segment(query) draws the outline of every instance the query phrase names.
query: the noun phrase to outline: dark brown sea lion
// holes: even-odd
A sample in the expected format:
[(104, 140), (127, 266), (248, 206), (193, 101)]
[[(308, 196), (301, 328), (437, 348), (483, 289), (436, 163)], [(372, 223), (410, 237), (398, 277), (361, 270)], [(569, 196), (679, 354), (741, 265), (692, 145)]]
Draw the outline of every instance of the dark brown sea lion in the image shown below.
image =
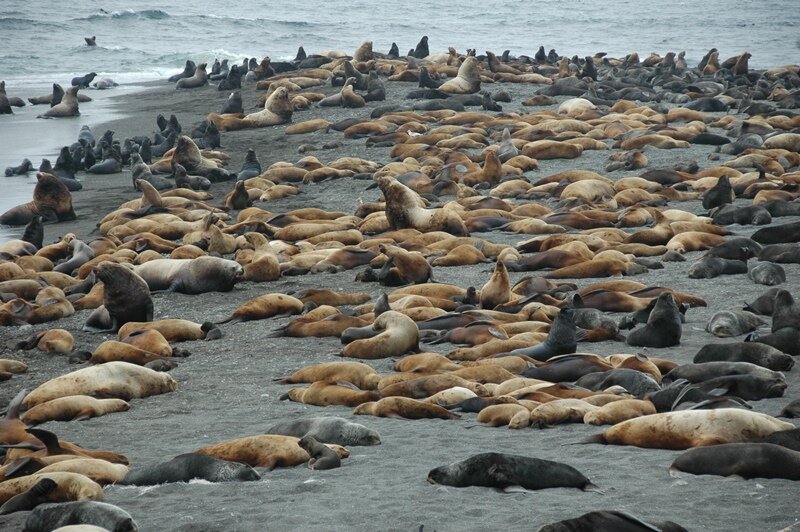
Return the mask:
[(108, 332), (115, 332), (124, 324), (130, 322), (145, 322), (153, 320), (153, 304), (147, 283), (127, 266), (107, 261), (103, 261), (94, 269), (98, 279), (104, 283), (103, 306), (94, 311), (89, 317), (84, 328), (88, 330), (100, 330)]
[(730, 443), (721, 445), (691, 449), (675, 459), (669, 469), (671, 474), (681, 471), (697, 475), (739, 476), (746, 479), (755, 478), (779, 478), (791, 480), (800, 480), (800, 452), (770, 443)]
[(65, 184), (54, 175), (40, 172), (37, 176), (37, 183), (34, 188), (32, 201), (11, 209), (0, 216), (0, 224), (7, 225), (25, 225), (32, 221), (36, 216), (40, 216), (49, 221), (65, 221), (77, 219), (73, 209), (71, 193)]

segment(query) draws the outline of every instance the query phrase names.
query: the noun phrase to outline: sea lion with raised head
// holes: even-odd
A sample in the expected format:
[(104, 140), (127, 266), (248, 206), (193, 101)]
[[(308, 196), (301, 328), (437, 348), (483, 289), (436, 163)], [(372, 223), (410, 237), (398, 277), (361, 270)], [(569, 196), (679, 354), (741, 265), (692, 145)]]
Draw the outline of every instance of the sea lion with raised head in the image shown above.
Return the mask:
[(48, 221), (67, 221), (76, 219), (76, 215), (72, 205), (72, 197), (68, 188), (62, 181), (52, 174), (40, 172), (37, 175), (37, 182), (33, 191), (33, 198), (31, 202), (15, 207), (0, 215), (0, 225), (25, 225), (32, 221), (37, 215)]
[(681, 314), (672, 294), (667, 291), (658, 296), (655, 306), (651, 312), (646, 324), (629, 334), (626, 341), (629, 345), (651, 347), (669, 347), (679, 344), (682, 332), (681, 321)]
[(460, 216), (455, 212), (446, 208), (430, 209), (425, 208), (421, 198), (415, 192), (392, 177), (385, 175), (373, 177), (386, 198), (386, 216), (392, 230), (412, 228), (422, 232), (441, 231), (447, 232), (454, 236), (468, 236), (469, 232)]
[(318, 442), (335, 444), (345, 446), (376, 445), (381, 444), (381, 438), (377, 431), (368, 428), (363, 425), (338, 417), (312, 417), (279, 423), (268, 428), (264, 433), (271, 434), (279, 434), (301, 438), (305, 436), (313, 436)]
[(574, 320), (574, 309), (568, 308), (564, 308), (559, 311), (559, 313), (553, 321), (548, 335), (545, 341), (531, 347), (516, 349), (508, 353), (508, 355), (529, 357), (541, 361), (545, 361), (554, 356), (575, 353), (577, 346), (577, 329)]
[(176, 89), (189, 88), (196, 88), (204, 86), (208, 83), (208, 75), (206, 71), (207, 63), (201, 63), (196, 66), (193, 76), (178, 79), (175, 87)]
[(308, 468), (314, 470), (325, 470), (341, 467), (341, 459), (336, 453), (327, 446), (319, 442), (313, 436), (307, 435), (298, 440), (298, 445), (308, 453), (310, 458), (307, 464)]
[(103, 261), (95, 269), (95, 273), (98, 279), (104, 283), (103, 305), (94, 311), (88, 318), (84, 328), (90, 330), (101, 330), (115, 332), (123, 325), (128, 322), (134, 321), (139, 322), (153, 320), (153, 304), (149, 288), (146, 282), (127, 266), (109, 261)]
[(464, 61), (459, 68), (456, 77), (445, 82), (437, 89), (450, 94), (470, 94), (477, 93), (480, 89), (480, 67), (477, 60), (474, 56), (469, 56)]

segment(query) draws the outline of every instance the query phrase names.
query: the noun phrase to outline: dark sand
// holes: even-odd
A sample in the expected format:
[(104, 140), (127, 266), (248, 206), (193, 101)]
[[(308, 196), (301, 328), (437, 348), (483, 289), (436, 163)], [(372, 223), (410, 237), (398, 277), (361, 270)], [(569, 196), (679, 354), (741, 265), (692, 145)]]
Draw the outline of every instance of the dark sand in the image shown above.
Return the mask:
[[(341, 348), (337, 339), (269, 339), (266, 334), (289, 320), (273, 319), (224, 326), (225, 337), (219, 341), (182, 343), (193, 355), (170, 373), (180, 382), (175, 393), (132, 401), (132, 410), (83, 422), (49, 423), (43, 427), (88, 447), (110, 449), (128, 456), (133, 467), (160, 461), (222, 440), (260, 433), (275, 422), (306, 416), (332, 415), (345, 417), (379, 430), (384, 443), (376, 447), (350, 447), (352, 454), (338, 470), (313, 472), (302, 466), (265, 473), (261, 482), (218, 484), (170, 484), (148, 488), (108, 487), (105, 500), (129, 511), (143, 531), (184, 530), (418, 530), (527, 530), (597, 509), (623, 509), (650, 521), (673, 520), (692, 530), (777, 530), (800, 521), (797, 484), (786, 480), (729, 481), (720, 477), (669, 477), (667, 467), (681, 452), (598, 445), (568, 445), (602, 429), (578, 424), (543, 430), (474, 429), (475, 415), (466, 413), (461, 421), (409, 421), (353, 416), (346, 407), (321, 408), (277, 400), (290, 387), (274, 384), (271, 380), (312, 363), (335, 360), (331, 354)], [(455, 489), (427, 484), (428, 470), (484, 451), (499, 451), (561, 461), (576, 467), (603, 490), (603, 494), (555, 488), (530, 494), (506, 494), (483, 488)], [(666, 268), (635, 277), (640, 282), (692, 292), (705, 298), (710, 306), (689, 310), (680, 347), (645, 350), (649, 354), (687, 364), (704, 343), (725, 342), (703, 331), (708, 319), (719, 310), (738, 308), (767, 289), (738, 274), (710, 280), (687, 279), (686, 269), (701, 253), (689, 253), (685, 263), (666, 263)], [(381, 294), (380, 286), (353, 282), (355, 270), (343, 273), (284, 278), (271, 284), (242, 283), (232, 293), (203, 295), (155, 294), (155, 318), (221, 319), (246, 300), (265, 293), (319, 287)], [(126, 118), (94, 128), (96, 136), (111, 127), (119, 137), (153, 133), (156, 113), (176, 114), (185, 129), (211, 111), (218, 111), (228, 94), (211, 87), (178, 93), (165, 83), (165, 88), (114, 100)], [(341, 148), (310, 153), (325, 162), (349, 155), (389, 163), (388, 148), (366, 148), (363, 140), (346, 140), (336, 131), (286, 137), (279, 127), (222, 134), (223, 149), (233, 157), (229, 169), (238, 170), (246, 150), (254, 147), (264, 167), (276, 161), (297, 161), (297, 146), (341, 140)], [(74, 194), (77, 222), (45, 226), (47, 243), (70, 231), (88, 241), (99, 218), (135, 196), (128, 171), (112, 176), (85, 176), (83, 191)], [(366, 189), (369, 182), (343, 179), (303, 186), (301, 195), (258, 206), (277, 213), (306, 205), (352, 213), (360, 201), (375, 201), (380, 191)], [(0, 385), (0, 405), (24, 387), (30, 389), (51, 378), (75, 369), (64, 358), (5, 349), (3, 356), (26, 361), (31, 370)], [(637, 172), (603, 172), (610, 151), (587, 151), (577, 160), (540, 161), (540, 170), (525, 175), (533, 179), (567, 169), (590, 169), (617, 179)], [(651, 169), (694, 160), (707, 168), (709, 146), (682, 150), (647, 149)], [(490, 265), (434, 269), (437, 281), (480, 286), (489, 278)], [(80, 332), (89, 310), (49, 325), (69, 329), (76, 337), (76, 349), (91, 350), (109, 337)], [(754, 402), (754, 410), (774, 415), (800, 394), (797, 368), (787, 374), (789, 386), (785, 397)], [(315, 109), (295, 113), (294, 122), (323, 117), (331, 121), (367, 115), (380, 102), (363, 109)], [(519, 104), (539, 86), (504, 84), (514, 101), (503, 106), (506, 111), (534, 111)], [(637, 352), (622, 342), (604, 342), (579, 346), (580, 351), (604, 354)], [(48, 326), (0, 329), (1, 345)], [(798, 295), (800, 265), (785, 265), (788, 287)], [(415, 85), (390, 82), (388, 103), (400, 98)], [(20, 529), (26, 514), (0, 518), (2, 530)], [(497, 232), (476, 235), (490, 240), (513, 243), (525, 237)], [(698, 201), (670, 205), (696, 213), (703, 212)], [(391, 372), (392, 360), (369, 362), (381, 372)], [(224, 182), (211, 189), (218, 199), (233, 186)], [(739, 235), (752, 235), (753, 227), (730, 226)], [(245, 103), (255, 101), (252, 85), (243, 91)], [(453, 347), (446, 343), (428, 348), (445, 354)], [(796, 220), (780, 217), (777, 224)], [(525, 275), (512, 273), (512, 282)], [(594, 281), (580, 280), (579, 287)]]

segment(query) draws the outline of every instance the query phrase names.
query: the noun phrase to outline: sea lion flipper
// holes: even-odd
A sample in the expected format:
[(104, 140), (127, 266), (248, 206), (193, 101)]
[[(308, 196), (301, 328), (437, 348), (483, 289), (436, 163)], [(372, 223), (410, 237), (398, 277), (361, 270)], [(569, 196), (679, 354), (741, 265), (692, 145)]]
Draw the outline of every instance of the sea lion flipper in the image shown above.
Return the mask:
[(14, 460), (6, 469), (4, 475), (6, 479), (14, 477), (18, 472), (22, 472), (21, 476), (25, 476), (37, 471), (43, 467), (41, 463), (29, 457)]
[(22, 389), (11, 401), (8, 406), (6, 414), (6, 419), (10, 420), (15, 419), (19, 419), (19, 411), (23, 400), (27, 394), (27, 389)]
[(25, 430), (27, 432), (35, 437), (45, 445), (48, 455), (52, 456), (61, 454), (65, 454), (64, 450), (60, 445), (57, 436), (52, 432), (42, 429), (30, 428)]

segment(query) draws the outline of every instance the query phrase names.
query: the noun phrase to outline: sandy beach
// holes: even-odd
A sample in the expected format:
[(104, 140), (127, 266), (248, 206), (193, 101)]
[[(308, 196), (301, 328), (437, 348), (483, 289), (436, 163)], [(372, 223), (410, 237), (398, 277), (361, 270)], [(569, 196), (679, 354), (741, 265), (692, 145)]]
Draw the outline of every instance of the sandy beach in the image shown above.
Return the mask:
[[(224, 440), (260, 433), (276, 422), (310, 416), (339, 415), (380, 431), (383, 443), (373, 447), (350, 447), (351, 456), (333, 471), (311, 471), (304, 466), (266, 471), (258, 482), (211, 484), (203, 482), (168, 484), (145, 488), (114, 486), (105, 488), (105, 500), (131, 513), (142, 532), (162, 531), (349, 530), (445, 531), (534, 530), (545, 524), (600, 509), (625, 510), (651, 522), (671, 520), (691, 530), (725, 531), (778, 530), (800, 523), (796, 483), (786, 480), (732, 480), (710, 476), (669, 477), (667, 467), (682, 452), (614, 446), (571, 445), (603, 429), (577, 423), (541, 430), (476, 427), (475, 413), (453, 421), (431, 420), (412, 421), (355, 416), (345, 407), (314, 407), (277, 399), (290, 387), (272, 381), (311, 363), (335, 360), (341, 345), (337, 338), (269, 338), (269, 333), (289, 320), (280, 318), (223, 326), (223, 339), (180, 344), (192, 354), (170, 373), (180, 383), (176, 392), (132, 401), (132, 410), (80, 422), (49, 422), (42, 427), (87, 447), (108, 449), (128, 456), (132, 467), (155, 463)], [(560, 461), (578, 469), (602, 489), (601, 493), (556, 488), (525, 494), (507, 494), (486, 488), (455, 488), (431, 485), (425, 480), (430, 469), (490, 450)], [(686, 262), (671, 263), (633, 279), (652, 286), (666, 286), (703, 297), (709, 306), (688, 310), (679, 347), (643, 350), (649, 355), (688, 364), (702, 345), (742, 339), (719, 339), (703, 330), (710, 317), (719, 310), (737, 309), (767, 290), (741, 274), (710, 279), (688, 279), (686, 268), (703, 253), (690, 252)], [(211, 112), (218, 112), (230, 92), (211, 86), (181, 92), (165, 81), (140, 92), (113, 93), (101, 104), (116, 117), (91, 126), (96, 138), (109, 128), (120, 138), (154, 134), (156, 114), (175, 114), (185, 130)], [(287, 137), (283, 126), (223, 133), (221, 150), (232, 156), (227, 169), (238, 172), (247, 149), (255, 149), (263, 168), (279, 161), (292, 162), (311, 154), (325, 163), (348, 155), (382, 163), (390, 163), (389, 148), (367, 148), (363, 139), (346, 139), (336, 130)], [(380, 296), (383, 286), (355, 281), (356, 270), (340, 273), (285, 277), (271, 283), (240, 283), (230, 294), (154, 294), (155, 318), (186, 318), (197, 322), (220, 320), (245, 301), (262, 294), (318, 287)], [(0, 406), (23, 388), (31, 389), (49, 379), (72, 370), (65, 357), (13, 350), (13, 343), (34, 331), (60, 326), (75, 335), (75, 350), (91, 350), (110, 337), (80, 331), (90, 311), (82, 311), (52, 324), (0, 328), (0, 355), (26, 362), (30, 370), (0, 385)], [(77, 221), (45, 225), (45, 244), (71, 231), (86, 242), (97, 235), (96, 222), (122, 203), (140, 196), (132, 187), (129, 170), (113, 175), (82, 175), (83, 190), (72, 194)], [(361, 202), (377, 201), (381, 191), (367, 188), (371, 181), (346, 178), (301, 186), (302, 194), (255, 205), (275, 213), (308, 206), (353, 213)], [(540, 161), (539, 170), (524, 175), (531, 180), (569, 169), (590, 169), (614, 179), (638, 175), (641, 171), (604, 172), (610, 151), (585, 151), (579, 159)], [(367, 115), (380, 104), (399, 103), (415, 83), (387, 82), (387, 102), (372, 102), (362, 109), (318, 108), (294, 113), (293, 123), (321, 117), (332, 122)], [(714, 147), (694, 145), (684, 150), (647, 149), (648, 170), (696, 161), (702, 169), (720, 163), (707, 159)], [(437, 282), (480, 287), (488, 280), (493, 264), (433, 269)], [(775, 416), (791, 401), (800, 398), (800, 372), (796, 368), (786, 374), (788, 389), (783, 397), (752, 402), (754, 410)], [(548, 108), (525, 108), (520, 104), (542, 85), (504, 83), (489, 88), (508, 90), (513, 102), (503, 104), (503, 111), (524, 113)], [(638, 351), (622, 342), (579, 343), (578, 351), (605, 355)], [(787, 280), (783, 286), (800, 296), (800, 264), (784, 264)], [(89, 104), (81, 118), (53, 122), (53, 126), (75, 134), (91, 116)], [(512, 244), (525, 239), (524, 235), (490, 231), (474, 235), (491, 241)], [(0, 166), (19, 164), (20, 154), (39, 164), (23, 147), (33, 143), (23, 138), (16, 153), (3, 153)], [(21, 530), (27, 513), (0, 517), (0, 530)], [(298, 154), (300, 144), (322, 145), (333, 140), (341, 147)], [(259, 94), (250, 83), (241, 90), (247, 113)], [(213, 184), (214, 202), (221, 203), (233, 182)], [(698, 200), (669, 205), (697, 214), (705, 212)], [(381, 373), (391, 373), (392, 359), (368, 362)], [(738, 236), (750, 236), (757, 227), (733, 225), (728, 228)], [(447, 354), (452, 344), (425, 345), (423, 349)], [(798, 217), (784, 217), (772, 223), (796, 222)], [(337, 90), (328, 85), (319, 89), (329, 94)], [(575, 280), (580, 288), (595, 280)], [(527, 274), (511, 273), (512, 283)]]

